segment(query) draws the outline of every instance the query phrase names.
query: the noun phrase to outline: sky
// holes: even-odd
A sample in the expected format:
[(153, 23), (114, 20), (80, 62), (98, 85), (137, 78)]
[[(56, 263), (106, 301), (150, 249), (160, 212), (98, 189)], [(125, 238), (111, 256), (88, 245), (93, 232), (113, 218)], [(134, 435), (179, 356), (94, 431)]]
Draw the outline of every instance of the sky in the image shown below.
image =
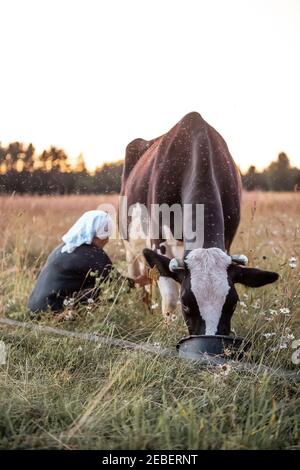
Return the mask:
[(124, 158), (126, 145), (137, 137), (152, 139), (167, 131), (190, 111), (197, 111), (224, 137), (237, 164), (245, 171), (252, 163), (260, 169), (276, 158), (279, 152), (285, 151), (293, 164), (300, 166), (300, 0), (138, 0), (0, 0), (0, 140), (4, 143), (12, 141), (33, 142), (38, 151), (52, 145), (63, 147), (73, 159), (82, 151), (89, 169)]

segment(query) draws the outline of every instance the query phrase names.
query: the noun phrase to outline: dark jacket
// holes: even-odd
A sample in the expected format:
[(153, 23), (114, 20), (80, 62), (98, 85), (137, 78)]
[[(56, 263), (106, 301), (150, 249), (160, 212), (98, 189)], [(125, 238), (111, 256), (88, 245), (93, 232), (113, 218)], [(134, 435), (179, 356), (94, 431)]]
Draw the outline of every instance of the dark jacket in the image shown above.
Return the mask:
[(28, 303), (29, 309), (33, 312), (39, 312), (48, 310), (49, 308), (53, 311), (59, 311), (63, 309), (64, 305), (64, 300), (78, 295), (79, 301), (86, 300), (86, 295), (80, 295), (84, 290), (89, 297), (94, 297), (96, 280), (98, 282), (106, 279), (112, 268), (112, 262), (105, 252), (93, 245), (84, 244), (78, 247), (71, 253), (61, 253), (62, 244), (53, 250), (49, 256), (45, 265), (39, 275), (35, 286), (31, 293)]

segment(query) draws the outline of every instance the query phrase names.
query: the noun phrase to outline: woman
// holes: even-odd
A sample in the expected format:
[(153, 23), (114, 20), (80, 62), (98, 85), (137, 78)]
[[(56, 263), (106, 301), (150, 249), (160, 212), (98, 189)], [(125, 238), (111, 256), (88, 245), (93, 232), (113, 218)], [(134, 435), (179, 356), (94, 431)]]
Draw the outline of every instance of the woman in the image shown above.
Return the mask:
[[(64, 243), (55, 248), (49, 256), (45, 265), (40, 273), (35, 286), (29, 298), (28, 307), (33, 312), (39, 312), (46, 311), (50, 308), (53, 312), (60, 312), (68, 302), (68, 297), (78, 302), (85, 302), (99, 294), (99, 284), (107, 278), (112, 269), (112, 262), (103, 249), (109, 240), (113, 227), (112, 220), (109, 214), (100, 210), (93, 210), (84, 213), (62, 238)], [(134, 286), (134, 281), (123, 277), (129, 282), (130, 288)]]

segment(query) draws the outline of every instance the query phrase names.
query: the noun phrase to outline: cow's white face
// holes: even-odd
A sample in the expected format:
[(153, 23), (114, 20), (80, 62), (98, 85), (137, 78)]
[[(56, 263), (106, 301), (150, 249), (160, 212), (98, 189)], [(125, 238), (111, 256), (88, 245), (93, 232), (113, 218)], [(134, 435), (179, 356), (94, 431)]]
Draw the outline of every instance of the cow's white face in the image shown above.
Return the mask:
[(191, 251), (186, 258), (186, 263), (190, 272), (190, 283), (192, 292), (195, 297), (201, 316), (205, 322), (205, 335), (212, 335), (216, 334), (221, 316), (223, 307), (228, 293), (230, 289), (228, 278), (227, 268), (231, 263), (231, 257), (218, 248), (211, 248), (207, 249), (199, 248)]
[(231, 318), (235, 310), (238, 299), (235, 283), (240, 283), (250, 287), (259, 287), (276, 281), (279, 277), (277, 273), (253, 268), (244, 267), (232, 262), (231, 257), (218, 248), (201, 248), (190, 251), (178, 271), (174, 270), (174, 264), (171, 263), (172, 271), (170, 269), (170, 259), (146, 248), (143, 253), (150, 266), (157, 266), (161, 276), (172, 278), (181, 285), (181, 298), (182, 312), (190, 334), (198, 335), (203, 334), (210, 335), (221, 334), (226, 335), (230, 334), (231, 324)]

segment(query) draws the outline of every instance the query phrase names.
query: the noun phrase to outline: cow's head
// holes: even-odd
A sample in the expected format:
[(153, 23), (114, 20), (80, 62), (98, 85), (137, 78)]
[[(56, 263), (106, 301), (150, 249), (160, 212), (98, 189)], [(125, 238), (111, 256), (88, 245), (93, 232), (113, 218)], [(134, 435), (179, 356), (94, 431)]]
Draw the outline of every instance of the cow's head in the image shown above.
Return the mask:
[(156, 266), (161, 276), (171, 278), (181, 284), (181, 297), (182, 311), (190, 334), (203, 334), (210, 335), (221, 334), (226, 335), (230, 334), (230, 327), (231, 319), (239, 299), (235, 286), (236, 282), (251, 287), (259, 287), (276, 281), (279, 277), (277, 273), (253, 268), (244, 267), (231, 260), (233, 259), (219, 248), (197, 248), (188, 253), (183, 261), (174, 258), (172, 260), (149, 249), (145, 249), (143, 253), (148, 263), (152, 267)]

